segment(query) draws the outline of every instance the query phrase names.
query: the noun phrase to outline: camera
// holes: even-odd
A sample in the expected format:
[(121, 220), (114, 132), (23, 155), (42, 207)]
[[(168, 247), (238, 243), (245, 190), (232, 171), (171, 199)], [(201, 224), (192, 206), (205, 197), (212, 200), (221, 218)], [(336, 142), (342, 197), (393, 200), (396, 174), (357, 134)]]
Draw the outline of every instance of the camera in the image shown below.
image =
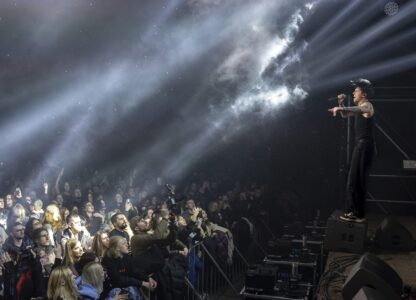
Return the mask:
[(174, 213), (175, 214), (180, 214), (180, 209), (177, 205), (175, 198), (174, 186), (173, 188), (173, 186), (169, 184), (165, 184), (165, 188), (167, 189), (168, 193), (166, 201), (166, 204), (170, 212)]

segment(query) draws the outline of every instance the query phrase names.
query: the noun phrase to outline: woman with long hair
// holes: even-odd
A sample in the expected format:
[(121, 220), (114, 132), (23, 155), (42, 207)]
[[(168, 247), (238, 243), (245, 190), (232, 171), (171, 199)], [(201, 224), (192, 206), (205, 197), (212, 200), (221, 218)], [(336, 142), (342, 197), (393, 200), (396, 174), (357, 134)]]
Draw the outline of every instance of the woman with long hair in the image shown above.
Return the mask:
[(76, 239), (68, 239), (67, 243), (65, 245), (65, 254), (63, 260), (63, 265), (69, 267), (75, 276), (79, 275), (77, 271), (76, 270), (75, 265), (81, 258), (84, 252), (83, 251), (81, 244), (81, 242)]
[(152, 290), (156, 288), (157, 284), (152, 278), (145, 276), (142, 270), (138, 269), (132, 258), (129, 254), (128, 244), (125, 238), (119, 236), (115, 236), (110, 238), (109, 248), (103, 258), (102, 263), (106, 270), (113, 288), (123, 288), (130, 287), (139, 288), (143, 286)]
[(78, 292), (75, 281), (75, 277), (69, 267), (63, 266), (57, 266), (52, 272), (49, 279), (47, 293), (47, 300), (78, 300)]
[(100, 260), (101, 260), (104, 255), (105, 251), (109, 248), (109, 236), (108, 232), (104, 231), (98, 231), (94, 236), (93, 238), (92, 245), (91, 249)]
[[(91, 262), (84, 266), (81, 277), (79, 281), (78, 288), (79, 294), (81, 299), (86, 300), (95, 300), (99, 299), (101, 294), (103, 293), (104, 287), (105, 274), (103, 268), (101, 264), (97, 262)], [(127, 293), (123, 294), (115, 294), (114, 297), (109, 297), (105, 299), (109, 300), (111, 299), (118, 300), (123, 300), (127, 299), (128, 295)]]
[(78, 284), (78, 290), (81, 298), (83, 299), (94, 300), (98, 299), (103, 291), (103, 287), (104, 277), (105, 276), (104, 271), (102, 267), (99, 263), (95, 262), (91, 262), (84, 266), (82, 273), (80, 284)]
[(144, 218), (143, 218), (146, 223), (147, 227), (150, 228), (151, 228), (151, 227), (153, 223), (153, 219), (155, 215), (154, 213), (154, 209), (150, 207), (147, 210), (145, 215)]
[(42, 219), (42, 223), (44, 226), (48, 231), (50, 243), (54, 246), (55, 246), (57, 242), (55, 241), (60, 241), (61, 239), (62, 220), (59, 208), (57, 205), (52, 203), (52, 204), (47, 205), (46, 209), (45, 207), (45, 212)]
[(68, 216), (70, 215), (70, 212), (68, 208), (66, 207), (61, 207), (60, 209), (60, 213), (62, 220), (62, 230), (64, 230), (68, 228), (68, 225), (66, 221)]

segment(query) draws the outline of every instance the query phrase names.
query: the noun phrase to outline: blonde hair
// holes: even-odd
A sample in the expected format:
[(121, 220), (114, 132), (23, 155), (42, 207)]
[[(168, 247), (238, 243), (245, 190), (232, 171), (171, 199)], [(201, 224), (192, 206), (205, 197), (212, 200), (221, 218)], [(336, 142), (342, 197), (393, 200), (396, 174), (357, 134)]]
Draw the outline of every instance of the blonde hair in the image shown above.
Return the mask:
[(60, 213), (59, 208), (56, 204), (51, 204), (47, 205), (42, 219), (42, 223), (45, 225), (46, 224), (50, 224), (53, 232), (57, 232), (62, 226), (62, 218)]
[(68, 267), (64, 266), (59, 266), (54, 268), (50, 275), (48, 283), (47, 295), (47, 299), (52, 300), (62, 299), (69, 300), (74, 300), (78, 299), (78, 291), (73, 280), (72, 275), (73, 277), (72, 271)]
[(74, 257), (73, 252), (73, 250), (77, 244), (77, 243), (81, 243), (76, 239), (68, 239), (68, 240), (65, 245), (65, 252), (63, 260), (63, 265), (66, 266), (70, 266), (76, 263), (79, 259), (79, 258)]
[(96, 290), (98, 294), (101, 294), (103, 290), (104, 275), (104, 271), (103, 268), (100, 263), (96, 262), (90, 262), (84, 266), (82, 273), (81, 282), (83, 284), (89, 284)]
[(33, 204), (36, 211), (40, 211), (43, 207), (43, 203), (42, 200), (38, 199), (34, 201), (34, 204)]
[(20, 220), (23, 223), (26, 216), (25, 209), (21, 204), (17, 203), (12, 209), (13, 216), (14, 216)]
[(119, 248), (120, 243), (124, 240), (124, 238), (120, 236), (114, 236), (110, 238), (109, 244), (109, 248), (106, 252), (106, 256), (108, 256), (114, 258), (118, 258), (123, 256)]

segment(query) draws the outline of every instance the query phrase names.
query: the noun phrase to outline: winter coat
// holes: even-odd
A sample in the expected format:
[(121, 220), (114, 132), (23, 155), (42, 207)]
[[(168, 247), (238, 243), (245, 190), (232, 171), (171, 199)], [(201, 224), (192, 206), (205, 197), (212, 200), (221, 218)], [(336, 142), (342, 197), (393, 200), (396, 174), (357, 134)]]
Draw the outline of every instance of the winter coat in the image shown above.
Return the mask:
[(12, 261), (8, 262), (4, 264), (4, 299), (16, 299), (18, 295), (21, 291), (26, 290), (32, 290), (33, 286), (30, 279), (30, 272), (34, 259), (30, 250), (28, 250), (32, 247), (31, 240), (25, 236), (22, 243), (21, 248), (14, 245), (12, 236), (8, 237), (3, 245), (3, 251), (8, 252), (11, 257)]
[(186, 289), (185, 278), (187, 271), (187, 259), (183, 256), (179, 254), (176, 254), (167, 262), (161, 271), (157, 274), (157, 278), (158, 286), (156, 290), (158, 298), (159, 299), (169, 300), (184, 299)]
[(175, 241), (176, 237), (176, 232), (168, 229), (168, 220), (162, 219), (157, 225), (155, 229), (154, 234), (150, 234), (141, 232), (136, 234), (132, 237), (130, 242), (132, 254), (134, 256), (139, 256), (146, 252), (151, 246), (156, 245), (161, 247), (166, 246), (171, 244)]
[(103, 267), (105, 268), (109, 277), (112, 287), (117, 288), (115, 287), (122, 288), (132, 286), (141, 287), (143, 281), (147, 281), (147, 278), (142, 270), (138, 269), (133, 259), (130, 255), (124, 255), (120, 258), (115, 258), (107, 256), (104, 256), (102, 262)]

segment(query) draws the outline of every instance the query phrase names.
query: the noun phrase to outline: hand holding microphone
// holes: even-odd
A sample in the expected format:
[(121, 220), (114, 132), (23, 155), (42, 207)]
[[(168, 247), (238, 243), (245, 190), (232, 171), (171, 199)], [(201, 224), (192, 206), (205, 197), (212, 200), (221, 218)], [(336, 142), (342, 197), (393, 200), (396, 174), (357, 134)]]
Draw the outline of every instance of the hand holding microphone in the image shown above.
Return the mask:
[(334, 118), (339, 110), (340, 112), (343, 103), (344, 101), (347, 97), (345, 94), (340, 94), (336, 97), (333, 97), (327, 100), (332, 101), (337, 100), (339, 106), (328, 109), (328, 111), (332, 113), (332, 114)]
[(339, 94), (338, 96), (334, 97), (328, 98), (328, 101), (333, 101), (337, 100), (339, 105), (341, 105), (347, 97), (347, 95), (345, 94)]
[(346, 98), (347, 96), (344, 94), (340, 94), (337, 96), (338, 104), (341, 105), (342, 105), (342, 104)]

